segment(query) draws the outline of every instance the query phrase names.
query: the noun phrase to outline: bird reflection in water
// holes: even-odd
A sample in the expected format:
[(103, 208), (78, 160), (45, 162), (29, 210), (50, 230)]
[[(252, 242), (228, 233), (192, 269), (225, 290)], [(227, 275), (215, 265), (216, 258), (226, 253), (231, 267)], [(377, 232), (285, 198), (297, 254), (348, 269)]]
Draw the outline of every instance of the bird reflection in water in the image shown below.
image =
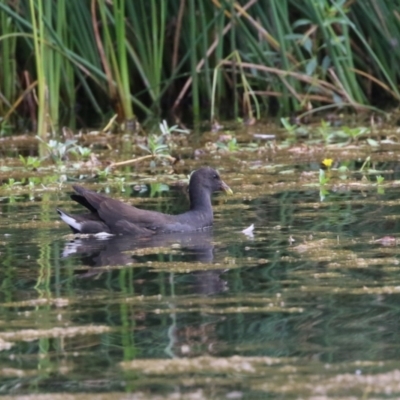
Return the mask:
[(78, 237), (66, 243), (62, 254), (63, 258), (71, 257), (78, 258), (82, 264), (90, 268), (84, 272), (78, 271), (80, 278), (88, 278), (99, 274), (105, 270), (101, 267), (129, 266), (148, 261), (151, 255), (157, 255), (161, 252), (169, 253), (179, 251), (180, 258), (193, 265), (193, 271), (189, 273), (193, 279), (195, 293), (206, 295), (216, 294), (227, 290), (227, 282), (221, 279), (221, 275), (224, 271), (220, 269), (204, 270), (202, 266), (196, 267), (196, 263), (205, 264), (211, 264), (214, 260), (215, 244), (214, 246), (212, 229), (186, 233), (168, 233), (144, 237), (126, 236), (116, 236), (100, 238), (95, 236), (83, 237)]

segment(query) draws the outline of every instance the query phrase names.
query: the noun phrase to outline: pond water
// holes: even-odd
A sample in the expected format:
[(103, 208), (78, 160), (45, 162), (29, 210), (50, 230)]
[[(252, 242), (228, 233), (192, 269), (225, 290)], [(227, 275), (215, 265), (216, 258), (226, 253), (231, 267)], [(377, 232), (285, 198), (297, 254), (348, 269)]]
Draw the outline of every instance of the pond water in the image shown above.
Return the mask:
[[(400, 217), (400, 186), (395, 153), (377, 156), (376, 167), (385, 178), (383, 185), (377, 185), (375, 178), (351, 171), (361, 164), (368, 149), (346, 161), (350, 172), (344, 177), (334, 170), (329, 184), (321, 186), (318, 179), (318, 166), (323, 154), (292, 158), (285, 153), (259, 157), (263, 161), (254, 164), (236, 161), (252, 159), (249, 155), (193, 160), (186, 164), (180, 175), (154, 174), (145, 167), (125, 168), (123, 185), (82, 180), (81, 184), (144, 208), (173, 213), (185, 211), (188, 203), (182, 182), (186, 173), (202, 165), (220, 166), (221, 176), (234, 191), (234, 195), (216, 194), (213, 199), (216, 220), (212, 231), (182, 235), (162, 235), (150, 238), (113, 237), (109, 238), (73, 237), (55, 212), (56, 207), (77, 211), (81, 208), (69, 199), (71, 183), (52, 184), (30, 190), (26, 187), (1, 188), (0, 229), (0, 393), (4, 398), (27, 395), (33, 399), (129, 399), (354, 398), (394, 398), (400, 395), (400, 269), (397, 243)], [(246, 234), (241, 232), (253, 224), (254, 231)]]

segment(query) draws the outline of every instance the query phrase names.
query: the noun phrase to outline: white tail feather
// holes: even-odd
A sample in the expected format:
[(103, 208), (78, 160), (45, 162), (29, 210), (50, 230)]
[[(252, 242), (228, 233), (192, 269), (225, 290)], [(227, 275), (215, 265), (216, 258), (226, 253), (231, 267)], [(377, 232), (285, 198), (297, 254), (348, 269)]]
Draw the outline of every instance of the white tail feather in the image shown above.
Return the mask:
[(82, 228), (82, 224), (78, 222), (71, 216), (67, 214), (60, 210), (57, 210), (62, 220), (67, 224), (79, 232), (80, 232)]

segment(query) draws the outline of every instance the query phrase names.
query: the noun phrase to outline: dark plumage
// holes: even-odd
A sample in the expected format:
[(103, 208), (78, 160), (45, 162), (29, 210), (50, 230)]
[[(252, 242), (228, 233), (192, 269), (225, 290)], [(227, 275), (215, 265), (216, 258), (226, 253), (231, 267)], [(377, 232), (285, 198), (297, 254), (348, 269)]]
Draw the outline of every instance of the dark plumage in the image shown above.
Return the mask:
[(207, 167), (202, 167), (191, 174), (189, 185), (190, 210), (182, 214), (176, 215), (171, 215), (153, 211), (143, 210), (78, 186), (72, 186), (77, 194), (70, 195), (72, 199), (88, 209), (90, 213), (79, 215), (70, 215), (59, 209), (56, 209), (62, 220), (68, 224), (74, 233), (88, 233), (93, 234), (103, 232), (114, 234), (126, 234), (147, 235), (162, 232), (187, 232), (199, 230), (212, 226), (213, 220), (213, 213), (211, 201), (211, 194), (217, 191), (233, 192), (220, 178), (219, 174), (214, 169)]

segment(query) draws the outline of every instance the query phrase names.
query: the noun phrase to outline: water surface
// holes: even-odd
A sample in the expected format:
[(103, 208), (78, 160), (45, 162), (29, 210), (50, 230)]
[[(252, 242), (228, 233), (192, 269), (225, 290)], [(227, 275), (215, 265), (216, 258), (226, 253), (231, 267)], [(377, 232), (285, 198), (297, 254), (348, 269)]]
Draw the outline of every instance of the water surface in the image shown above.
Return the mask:
[[(108, 239), (72, 237), (65, 225), (58, 220), (55, 207), (76, 211), (80, 208), (69, 200), (70, 182), (33, 191), (12, 189), (2, 191), (0, 229), (0, 395), (29, 395), (33, 398), (73, 395), (77, 398), (169, 398), (286, 398), (331, 397), (384, 398), (397, 397), (400, 391), (400, 349), (398, 343), (400, 327), (400, 272), (397, 241), (399, 229), (400, 190), (392, 164), (382, 164), (386, 184), (378, 187), (373, 179), (367, 181), (354, 174), (344, 181), (337, 177), (322, 189), (318, 183), (318, 158), (310, 162), (296, 161), (251, 167), (226, 166), (220, 169), (221, 175), (234, 191), (232, 198), (220, 193), (214, 197), (215, 225), (214, 230), (186, 235), (162, 235), (151, 238), (112, 237)], [(86, 185), (141, 207), (171, 213), (183, 212), (188, 205), (181, 177), (174, 178), (128, 170), (123, 193), (118, 185), (86, 181)], [(256, 227), (251, 236), (241, 232), (252, 224)], [(201, 160), (187, 168), (203, 165)]]

